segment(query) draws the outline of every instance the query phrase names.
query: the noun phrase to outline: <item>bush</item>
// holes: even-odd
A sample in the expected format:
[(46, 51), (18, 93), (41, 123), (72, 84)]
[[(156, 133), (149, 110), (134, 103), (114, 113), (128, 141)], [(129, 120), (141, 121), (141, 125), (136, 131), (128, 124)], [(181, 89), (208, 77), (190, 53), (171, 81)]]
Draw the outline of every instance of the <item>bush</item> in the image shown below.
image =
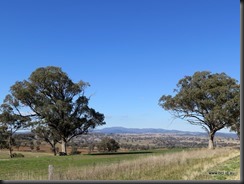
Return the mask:
[(59, 152), (59, 156), (66, 156), (68, 154), (64, 152)]
[(98, 143), (97, 147), (100, 153), (101, 152), (117, 152), (117, 151), (120, 147), (118, 141), (117, 143), (114, 139), (107, 137), (106, 137), (102, 139), (100, 143)]
[(76, 147), (78, 146), (73, 144), (71, 148), (72, 148), (70, 154), (71, 155), (78, 155), (82, 153), (76, 149), (79, 149)]
[(12, 155), (11, 153), (11, 158), (15, 158), (24, 157), (24, 155), (20, 153), (13, 153)]
[(82, 153), (79, 151), (73, 151), (69, 154), (71, 155), (75, 155), (80, 154)]
[(81, 152), (77, 150), (77, 147), (73, 146), (72, 147), (72, 151), (71, 149), (70, 155), (74, 155), (81, 154)]

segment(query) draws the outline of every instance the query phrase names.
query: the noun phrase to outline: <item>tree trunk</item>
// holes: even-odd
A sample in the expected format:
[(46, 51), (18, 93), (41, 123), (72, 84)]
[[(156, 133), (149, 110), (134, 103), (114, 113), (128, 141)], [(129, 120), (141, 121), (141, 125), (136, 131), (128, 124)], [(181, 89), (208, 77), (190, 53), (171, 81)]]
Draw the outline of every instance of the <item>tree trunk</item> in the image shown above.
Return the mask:
[(52, 151), (54, 154), (55, 157), (57, 153), (55, 146), (56, 146), (56, 142), (55, 141), (51, 141), (48, 143), (50, 143)]
[(67, 155), (67, 150), (66, 145), (67, 147), (66, 142), (67, 141), (63, 140), (61, 142), (61, 146), (62, 152), (66, 153)]
[(8, 145), (9, 149), (9, 155), (11, 159), (12, 157), (12, 150), (13, 152), (12, 147), (12, 138), (13, 137), (9, 136), (9, 141)]
[(214, 131), (210, 131), (209, 134), (209, 140), (208, 149), (214, 149), (215, 147), (214, 142), (214, 138), (215, 132)]
[(34, 145), (35, 150), (34, 148), (34, 152), (35, 152), (39, 149), (36, 148), (38, 147), (37, 142), (37, 138), (38, 138), (36, 134), (34, 137), (33, 143)]
[(54, 154), (55, 157), (57, 153), (56, 150), (55, 146), (52, 146), (52, 150)]

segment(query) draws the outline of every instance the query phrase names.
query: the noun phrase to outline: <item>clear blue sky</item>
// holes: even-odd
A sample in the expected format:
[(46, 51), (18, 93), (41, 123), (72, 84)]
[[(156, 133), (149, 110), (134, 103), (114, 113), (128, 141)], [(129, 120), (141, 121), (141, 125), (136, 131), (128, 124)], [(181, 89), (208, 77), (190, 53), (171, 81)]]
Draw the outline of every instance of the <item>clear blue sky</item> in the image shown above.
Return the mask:
[(158, 106), (158, 99), (165, 94), (172, 94), (177, 82), (186, 75), (191, 75), (195, 72), (206, 70), (216, 73), (224, 72), (228, 75), (240, 81), (240, 0), (104, 0), (1, 0), (0, 5), (0, 98), (1, 104), (10, 87), (18, 80), (20, 81), (28, 78), (31, 73), (37, 68), (51, 65), (61, 67), (75, 83), (80, 80), (88, 82), (92, 85), (86, 91), (87, 96), (92, 95), (89, 105), (105, 115), (107, 124), (103, 127), (121, 126), (131, 128), (161, 128), (194, 131), (203, 131), (200, 127), (192, 125), (177, 119), (173, 121), (172, 115)]

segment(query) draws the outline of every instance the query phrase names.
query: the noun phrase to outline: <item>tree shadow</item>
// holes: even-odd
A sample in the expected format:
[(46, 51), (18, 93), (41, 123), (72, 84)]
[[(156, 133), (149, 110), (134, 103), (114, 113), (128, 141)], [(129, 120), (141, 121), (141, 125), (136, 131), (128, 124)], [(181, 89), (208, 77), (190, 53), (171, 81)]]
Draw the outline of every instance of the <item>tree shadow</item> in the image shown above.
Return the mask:
[(151, 151), (131, 151), (129, 152), (109, 152), (95, 153), (91, 153), (86, 155), (117, 155), (132, 154), (145, 154), (154, 153)]

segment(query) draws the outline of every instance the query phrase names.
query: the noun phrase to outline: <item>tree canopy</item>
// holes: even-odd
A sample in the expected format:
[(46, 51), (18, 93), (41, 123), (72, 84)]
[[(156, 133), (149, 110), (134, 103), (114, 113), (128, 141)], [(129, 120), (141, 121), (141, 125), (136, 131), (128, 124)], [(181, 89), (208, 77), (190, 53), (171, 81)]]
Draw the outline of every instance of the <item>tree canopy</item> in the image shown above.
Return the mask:
[(219, 130), (225, 127), (235, 127), (239, 123), (240, 125), (240, 87), (236, 80), (228, 76), (224, 73), (220, 73), (213, 74), (207, 70), (202, 72), (195, 72), (193, 76), (186, 76), (177, 83), (177, 88), (173, 91), (177, 93), (175, 96), (167, 95), (163, 95), (159, 100), (159, 105), (164, 109), (171, 112), (174, 117), (183, 119), (194, 125), (199, 125), (207, 131), (209, 135), (209, 147), (210, 149), (214, 147), (213, 141), (215, 133)]
[(13, 104), (12, 97), (9, 95), (7, 95), (5, 99), (3, 104), (0, 107), (0, 135), (1, 133), (0, 137), (2, 140), (0, 141), (1, 147), (4, 147), (9, 149), (9, 154), (11, 158), (12, 156), (12, 147), (14, 144), (14, 138), (13, 136), (18, 130), (26, 128), (30, 119), (29, 117), (25, 117), (15, 113), (15, 109), (12, 104)]
[(75, 83), (70, 79), (66, 73), (61, 70), (61, 68), (52, 66), (42, 67), (37, 69), (30, 75), (29, 80), (17, 81), (11, 88), (12, 96), (22, 105), (29, 108), (30, 110), (29, 116), (38, 120), (48, 126), (50, 130), (55, 130), (61, 138), (62, 144), (62, 152), (67, 152), (66, 147), (66, 143), (76, 136), (86, 133), (91, 129), (95, 128), (96, 126), (105, 124), (104, 119), (104, 115), (96, 111), (88, 106), (89, 99), (84, 94), (85, 89), (89, 84), (82, 81)]
[(61, 137), (57, 131), (56, 133), (56, 130), (49, 127), (43, 123), (44, 124), (40, 124), (33, 129), (32, 132), (36, 135), (36, 139), (42, 140), (46, 142), (50, 145), (52, 150), (55, 156), (56, 154), (57, 156), (56, 144), (61, 142)]
[(108, 137), (104, 137), (106, 138), (103, 138), (99, 144), (97, 146), (99, 151), (104, 152), (115, 152), (120, 148), (119, 143), (114, 140), (114, 139)]

